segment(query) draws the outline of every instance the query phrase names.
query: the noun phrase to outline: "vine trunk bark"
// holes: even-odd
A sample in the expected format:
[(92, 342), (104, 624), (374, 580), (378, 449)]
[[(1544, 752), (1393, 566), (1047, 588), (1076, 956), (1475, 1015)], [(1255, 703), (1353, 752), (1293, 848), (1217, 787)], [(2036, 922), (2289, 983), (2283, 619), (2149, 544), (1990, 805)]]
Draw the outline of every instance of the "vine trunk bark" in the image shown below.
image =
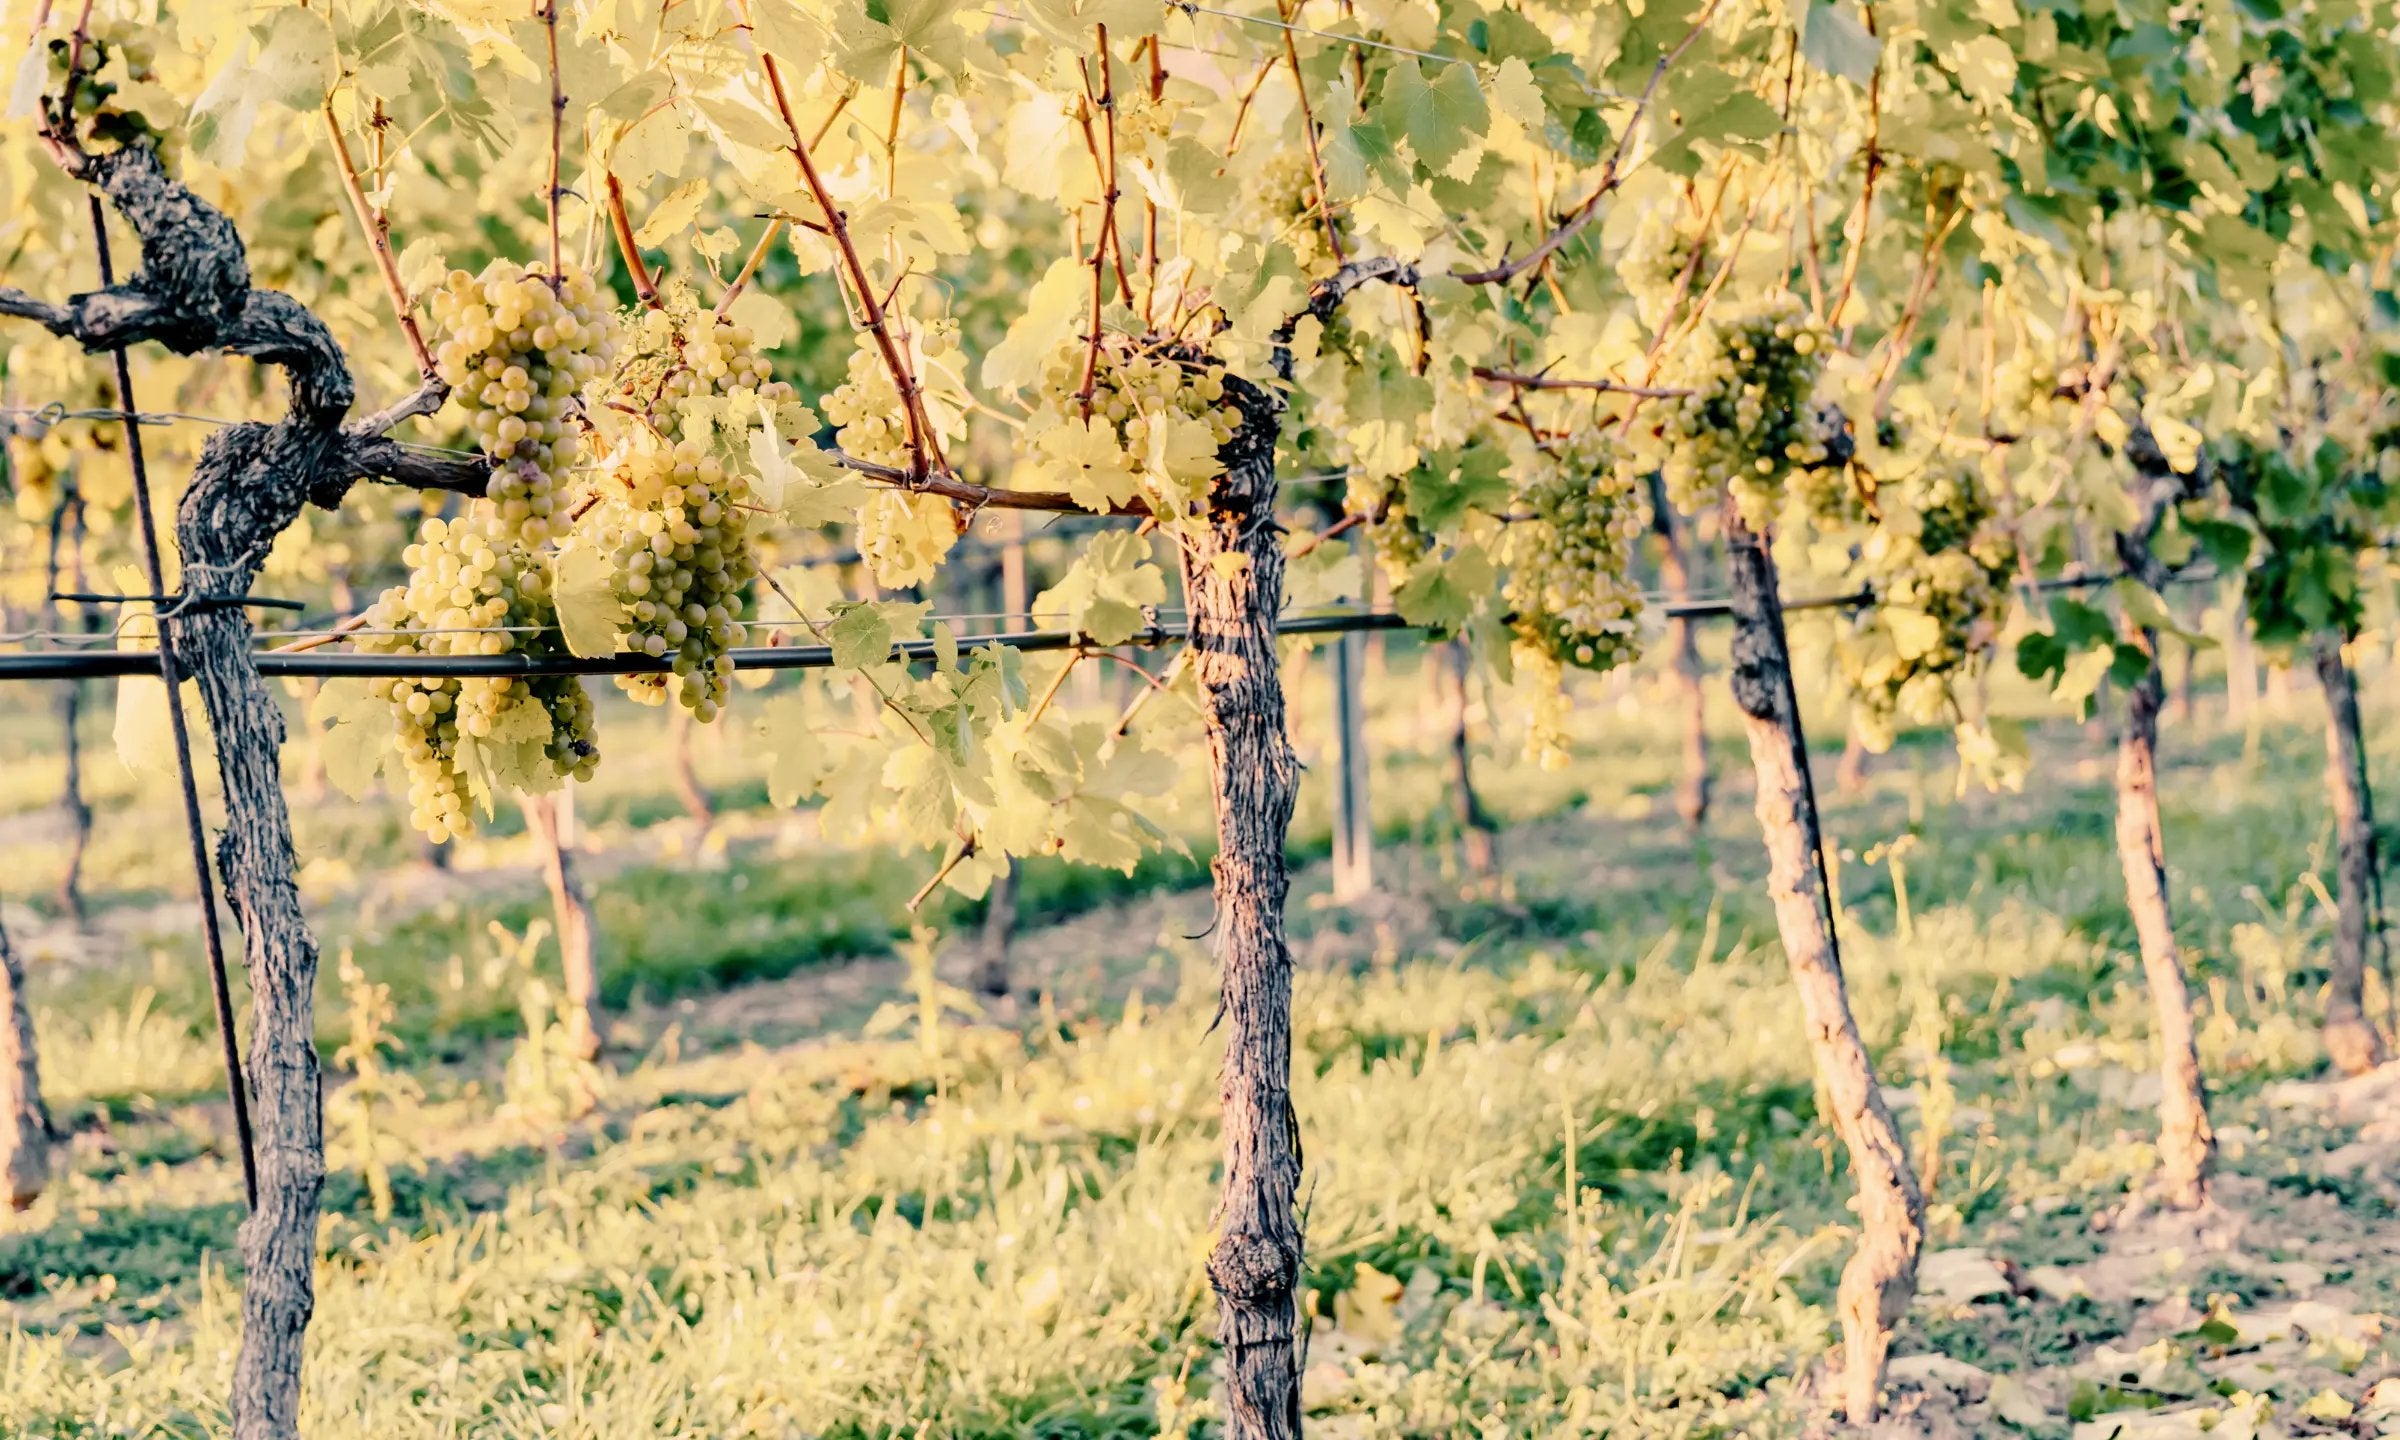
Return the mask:
[(0, 1189), (11, 1209), (21, 1211), (32, 1205), (46, 1187), (50, 1172), (50, 1122), (41, 1092), (36, 1039), (22, 965), (4, 926), (0, 926)]
[(670, 738), (672, 777), (680, 805), (695, 827), (693, 844), (695, 852), (706, 843), (715, 819), (713, 799), (698, 777), (693, 752), (697, 725), (690, 711), (678, 702), (671, 705)]
[(2313, 657), (2327, 705), (2328, 796), (2335, 822), (2337, 847), (2337, 925), (2325, 1005), (2324, 1040), (2331, 1063), (2345, 1074), (2360, 1074), (2386, 1059), (2384, 1041), (2364, 1011), (2364, 985), (2368, 957), (2381, 922), (2378, 848), (2356, 688), (2338, 634), (2327, 633), (2316, 638)]
[[(1675, 798), (1677, 815), (1695, 835), (1704, 828), (1712, 787), (1706, 728), (1706, 702), (1695, 621), (1687, 616), (1671, 616), (1667, 625), (1677, 709), (1682, 723), (1682, 767)], [(1671, 604), (1688, 603), (1693, 589), (1681, 520), (1667, 498), (1662, 476), (1654, 472), (1649, 478), (1654, 529), (1660, 540), (1661, 584)]]
[(1468, 874), (1479, 880), (1492, 878), (1499, 870), (1497, 827), (1473, 783), (1470, 723), (1472, 653), (1463, 642), (1454, 640), (1442, 646), (1450, 710), (1449, 756), (1453, 813), (1459, 831), (1463, 861)]
[(1859, 1197), (1860, 1240), (1840, 1279), (1838, 1305), (1844, 1338), (1840, 1399), (1854, 1425), (1875, 1419), (1892, 1328), (1905, 1315), (1914, 1293), (1924, 1229), (1923, 1195), (1851, 1010), (1826, 888), (1818, 814), (1792, 678), (1775, 563), (1765, 540), (1727, 516), (1734, 620), (1732, 690), (1745, 723), (1757, 784), (1756, 808), (1770, 862), (1769, 890), (1820, 1079), (1834, 1110), (1830, 1119), (1848, 1154)]
[[(2160, 1199), (2175, 1209), (2194, 1209), (2206, 1203), (2215, 1147), (2197, 1049), (2193, 1009), (2172, 922), (2157, 785), (2157, 723), (2166, 698), (2156, 633), (2127, 620), (2122, 625), (2125, 642), (2138, 647), (2147, 659), (2142, 674), (2126, 687), (2125, 722), (2118, 741), (2116, 843), (2155, 1017), (2160, 1054)], [(2164, 575), (2149, 550), (2148, 527), (2117, 536), (2119, 555), (2129, 573), (2155, 588)]]
[(1219, 1302), (1228, 1440), (1289, 1440), (1299, 1434), (1301, 1353), (1297, 1294), (1304, 1245), (1295, 1203), (1303, 1156), (1289, 1090), (1291, 967), (1283, 914), (1289, 885), (1284, 845), (1297, 791), (1298, 765), (1287, 729), (1276, 633), (1285, 560), (1275, 518), (1277, 402), (1252, 384), (1229, 380), (1225, 391), (1245, 420), (1222, 454), (1229, 469), (1214, 485), (1205, 528), (1182, 539), (1181, 562), (1190, 618), (1192, 662), (1201, 694), (1219, 847), (1213, 866), (1225, 1052), (1221, 1077), (1224, 1188), (1207, 1272)]
[(563, 984), (569, 1003), (570, 1042), (577, 1057), (593, 1061), (601, 1052), (605, 1018), (600, 991), (597, 923), (575, 867), (569, 815), (562, 792), (520, 797), (541, 860), (545, 885), (551, 900), (561, 959)]

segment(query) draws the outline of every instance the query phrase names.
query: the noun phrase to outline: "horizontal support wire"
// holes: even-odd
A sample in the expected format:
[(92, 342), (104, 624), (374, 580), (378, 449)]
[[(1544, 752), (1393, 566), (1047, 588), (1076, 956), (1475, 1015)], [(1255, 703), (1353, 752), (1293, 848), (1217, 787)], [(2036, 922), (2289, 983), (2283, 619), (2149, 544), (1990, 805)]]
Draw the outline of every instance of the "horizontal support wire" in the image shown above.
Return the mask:
[[(673, 658), (628, 653), (604, 657), (446, 656), (265, 650), (254, 654), (261, 675), (292, 677), (524, 677), (669, 673)], [(156, 651), (112, 648), (0, 654), (0, 680), (67, 680), (153, 674), (157, 668)], [(1073, 631), (1041, 630), (962, 635), (954, 639), (962, 649), (994, 644), (1023, 652), (1165, 646), (1189, 639), (1188, 626), (1181, 621), (1151, 627), (1118, 646), (1100, 645)], [(1277, 624), (1280, 635), (1310, 635), (1430, 629), (1389, 611), (1287, 616)], [(764, 671), (833, 668), (832, 647), (825, 645), (741, 647), (731, 651), (737, 668)], [(1667, 619), (1714, 619), (1732, 614), (1730, 598), (1653, 603), (1646, 611)], [(1875, 601), (1871, 589), (1789, 599), (1779, 606), (1784, 612), (1865, 608)], [(2037, 593), (2096, 587), (2127, 578), (2114, 571), (2054, 576), (2019, 587)], [(392, 633), (336, 629), (269, 632), (274, 638), (320, 640)], [(911, 662), (932, 657), (937, 642), (925, 639), (897, 642), (896, 650)], [(413, 635), (539, 632), (530, 626), (481, 629), (399, 632)], [(924, 623), (1007, 618), (1001, 611), (925, 616)], [(70, 642), (84, 637), (27, 632), (0, 636), (0, 641), (47, 640)], [(2212, 570), (2191, 570), (2169, 576), (2169, 583), (2193, 583), (2221, 578)], [(785, 619), (743, 622), (748, 625), (777, 628), (826, 623)]]

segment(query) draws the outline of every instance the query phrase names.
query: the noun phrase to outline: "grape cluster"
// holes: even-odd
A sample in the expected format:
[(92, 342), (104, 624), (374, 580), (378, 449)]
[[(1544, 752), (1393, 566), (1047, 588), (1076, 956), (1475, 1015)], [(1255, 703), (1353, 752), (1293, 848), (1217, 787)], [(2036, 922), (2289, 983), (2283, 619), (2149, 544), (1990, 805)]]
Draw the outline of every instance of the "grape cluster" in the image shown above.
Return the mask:
[[(747, 536), (748, 482), (695, 438), (667, 446), (644, 438), (630, 442), (608, 460), (602, 491), (606, 501), (587, 523), (589, 536), (612, 564), (631, 648), (654, 657), (669, 657), (681, 702), (704, 724), (721, 714), (734, 666), (729, 650), (743, 642), (742, 591), (758, 573)], [(618, 676), (618, 686), (642, 703), (663, 704), (670, 688), (666, 675)]]
[(1856, 697), (1862, 734), (1875, 749), (1888, 747), (1901, 720), (1932, 724), (1956, 710), (1955, 683), (1977, 672), (1996, 646), (2018, 557), (2014, 537), (1998, 519), (1983, 477), (1973, 468), (1939, 469), (1883, 496), (1883, 515), (1859, 549), (1861, 574), (1877, 598), (1839, 645), (1839, 658)]
[(1318, 210), (1314, 173), (1305, 149), (1286, 146), (1273, 151), (1255, 171), (1249, 199), (1256, 235), (1288, 246), (1303, 273), (1313, 275), (1331, 271), (1335, 265)]
[[(1680, 284), (1688, 290), (1704, 279), (1709, 260), (1705, 236), (1671, 207), (1658, 207), (1645, 212), (1616, 265), (1616, 277), (1636, 303), (1643, 324), (1655, 327), (1663, 320)], [(1688, 270), (1696, 277), (1689, 285), (1683, 280)]]
[(912, 458), (908, 444), (909, 429), (899, 390), (872, 339), (862, 335), (850, 358), (844, 382), (822, 398), (824, 419), (837, 427), (836, 444), (844, 453), (865, 462), (899, 470), (909, 469)]
[[(402, 556), (410, 568), (408, 583), (388, 589), (369, 610), (361, 647), (373, 653), (449, 656), (494, 656), (518, 652), (536, 658), (566, 653), (555, 624), (545, 565), (525, 547), (504, 538), (495, 544), (491, 501), (478, 501), (470, 514), (456, 519), (428, 518)], [(536, 740), (552, 777), (586, 779), (598, 763), (591, 704), (579, 681), (571, 677), (443, 677), (375, 678), (372, 693), (391, 704), (400, 756), (408, 775), (412, 824), (435, 842), (474, 831), (460, 746), (466, 739), (518, 745)]]
[(1611, 669), (1636, 654), (1641, 595), (1627, 574), (1629, 554), (1648, 524), (1634, 476), (1606, 434), (1593, 430), (1579, 432), (1533, 459), (1533, 475), (1519, 486), (1515, 510), (1530, 517), (1511, 525), (1507, 545), (1508, 575), (1504, 595), (1516, 637), (1560, 661), (1596, 671)]
[(497, 462), (487, 494), (494, 503), (491, 519), (502, 528), (493, 533), (536, 546), (563, 528), (558, 480), (577, 449), (573, 423), (579, 391), (607, 367), (615, 348), (613, 317), (587, 274), (572, 274), (555, 293), (547, 275), (497, 260), (478, 277), (454, 270), (428, 298), (440, 338), (435, 350), (437, 373), (467, 413), (478, 448)]
[(1827, 340), (1794, 297), (1785, 293), (1711, 325), (1677, 365), (1668, 383), (1692, 393), (1654, 405), (1662, 473), (1674, 502), (1687, 511), (1701, 510), (1730, 495), (1746, 525), (1764, 531), (1781, 501), (1784, 483), (1793, 471), (1823, 464), (1828, 454), (1828, 425), (1812, 402)]
[(793, 399), (791, 386), (773, 379), (771, 366), (750, 328), (703, 310), (687, 297), (677, 297), (660, 308), (646, 310), (631, 326), (631, 342), (618, 366), (614, 390), (655, 421), (671, 413), (679, 400), (751, 394), (773, 402)]
[(1149, 469), (1152, 446), (1154, 428), (1195, 422), (1206, 429), (1191, 431), (1192, 440), (1206, 450), (1203, 468), (1213, 475), (1222, 471), (1213, 458), (1243, 424), (1240, 410), (1226, 399), (1226, 370), (1215, 361), (1170, 353), (1156, 345), (1110, 338), (1103, 341), (1095, 363), (1087, 340), (1062, 341), (1046, 358), (1028, 435), (1031, 439), (1062, 425), (1083, 423), (1087, 413), (1081, 394), (1086, 366), (1091, 365), (1092, 387), (1087, 416), (1094, 422), (1105, 422), (1130, 471)]

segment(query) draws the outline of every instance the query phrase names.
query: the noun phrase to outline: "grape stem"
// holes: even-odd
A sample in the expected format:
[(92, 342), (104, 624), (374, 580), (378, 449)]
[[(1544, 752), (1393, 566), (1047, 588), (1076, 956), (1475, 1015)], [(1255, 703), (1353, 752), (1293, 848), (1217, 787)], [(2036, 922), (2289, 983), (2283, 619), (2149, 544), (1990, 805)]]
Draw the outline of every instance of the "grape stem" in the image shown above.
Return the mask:
[(973, 509), (1017, 510), (1148, 518), (1154, 513), (1140, 497), (1097, 511), (1061, 492), (1001, 489), (971, 483), (946, 475), (912, 476), (908, 471), (867, 461), (834, 449), (826, 452), (835, 463), (874, 482), (909, 491), (936, 495), (966, 504)]
[(656, 285), (640, 252), (626, 206), (622, 184), (612, 170), (603, 169), (603, 184), (612, 232), (638, 298), (646, 308), (660, 309), (662, 304)]
[(1255, 99), (1278, 63), (1278, 57), (1270, 55), (1259, 67), (1243, 91), (1225, 147), (1225, 153), (1228, 159), (1238, 150), (1242, 131)]
[(722, 319), (741, 294), (769, 252), (775, 239), (781, 234), (785, 222), (782, 216), (771, 217), (768, 226), (754, 246), (741, 270), (714, 307), (711, 314)]
[(1099, 92), (1094, 102), (1101, 114), (1106, 138), (1105, 158), (1094, 138), (1088, 112), (1078, 117), (1102, 187), (1102, 214), (1090, 261), (1092, 270), (1089, 337), (1082, 378), (1076, 394), (1082, 417), (1088, 421), (1092, 413), (1102, 346), (1106, 267), (1116, 232), (1116, 207), (1119, 199), (1113, 86), (1106, 24), (1095, 25), (1100, 74)]
[(563, 290), (563, 250), (560, 225), (559, 203), (563, 192), (561, 184), (561, 157), (563, 146), (563, 121), (568, 102), (562, 87), (559, 62), (557, 0), (542, 0), (534, 17), (544, 25), (546, 34), (551, 118), (547, 193), (546, 197), (550, 255), (550, 286), (555, 295)]
[[(1873, 195), (1884, 164), (1880, 144), (1882, 58), (1880, 50), (1869, 84), (1869, 123), (1864, 156), (1864, 173), (1857, 211), (1856, 232), (1844, 262), (1842, 278), (1837, 296), (1822, 318), (1828, 326), (1838, 323), (1852, 294), (1868, 236)], [(1862, 5), (1868, 34), (1877, 34), (1873, 4)], [(1843, 344), (1848, 345), (1850, 325), (1843, 325)]]
[(911, 463), (905, 477), (912, 488), (932, 490), (929, 480), (948, 469), (924, 408), (920, 388), (907, 361), (898, 347), (872, 281), (852, 239), (844, 214), (826, 187), (797, 124), (781, 71), (772, 53), (762, 48), (757, 51), (766, 81), (789, 140), (787, 148), (824, 219), (861, 308), (864, 328), (870, 334), (902, 400)]
[(335, 155), (343, 186), (354, 215), (371, 248), (397, 320), (416, 361), (423, 387), (439, 387), (445, 399), (448, 387), (438, 379), (434, 358), (415, 316), (409, 294), (399, 272), (391, 246), (388, 214), (367, 200), (354, 161), (337, 118), (330, 92), (322, 105), (323, 121)]
[(1279, 17), (1287, 23), (1281, 32), (1284, 53), (1294, 80), (1319, 211), (1327, 236), (1330, 253), (1337, 264), (1345, 263), (1347, 258), (1334, 220), (1313, 111), (1289, 22), (1293, 16), (1282, 1), (1278, 0)]
[(1619, 187), (1629, 172), (1624, 162), (1664, 76), (1709, 27), (1718, 1), (1711, 0), (1690, 30), (1657, 62), (1591, 194), (1525, 255), (1481, 271), (1453, 272), (1453, 277), (1469, 284), (1506, 284), (1539, 266), (1582, 231), (1594, 217), (1601, 201)]

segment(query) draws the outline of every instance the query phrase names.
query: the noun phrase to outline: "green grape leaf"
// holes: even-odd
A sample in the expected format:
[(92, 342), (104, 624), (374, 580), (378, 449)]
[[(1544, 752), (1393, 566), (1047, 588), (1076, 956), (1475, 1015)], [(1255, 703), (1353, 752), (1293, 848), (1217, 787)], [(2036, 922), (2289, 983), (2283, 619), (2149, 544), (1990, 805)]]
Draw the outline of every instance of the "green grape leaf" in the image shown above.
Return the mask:
[(626, 611), (616, 592), (614, 571), (608, 559), (589, 545), (571, 544), (555, 553), (551, 562), (551, 592), (562, 636), (571, 654), (582, 657), (606, 657), (617, 653), (619, 632), (626, 626)]
[(980, 372), (984, 387), (1013, 393), (1039, 381), (1045, 359), (1084, 315), (1088, 288), (1088, 267), (1076, 257), (1058, 257), (1028, 293), (1001, 341), (986, 352)]
[(1320, 543), (1288, 560), (1285, 575), (1285, 603), (1288, 609), (1308, 609), (1365, 594), (1365, 557), (1342, 543)]
[(1411, 624), (1454, 633), (1474, 615), (1482, 601), (1494, 593), (1497, 578), (1492, 563), (1479, 547), (1469, 546), (1448, 560), (1429, 557), (1419, 562), (1395, 590), (1393, 599), (1396, 610)]
[(1419, 61), (1403, 58), (1386, 71), (1374, 114), (1388, 132), (1406, 136), (1421, 166), (1436, 173), (1489, 131), (1490, 113), (1471, 66), (1463, 64), (1440, 65), (1429, 82)]
[(830, 607), (834, 618), (826, 630), (834, 663), (839, 668), (863, 670), (883, 663), (890, 655), (896, 640), (915, 637), (930, 606), (929, 602), (872, 601), (842, 603)]
[(2066, 659), (2053, 690), (2054, 698), (2079, 710), (2087, 705), (2103, 678), (2109, 674), (2117, 658), (2115, 646), (2104, 646), (2076, 652)]
[(1513, 491), (1505, 473), (1506, 455), (1492, 446), (1474, 446), (1460, 451), (1436, 451), (1407, 475), (1405, 482), (1407, 511), (1427, 532), (1446, 534), (1470, 509), (1498, 515), (1507, 505)]
[(1806, 4), (1802, 21), (1801, 55), (1815, 68), (1865, 87), (1871, 81), (1881, 54), (1881, 41), (1844, 7), (1824, 0)]
[(323, 681), (308, 710), (309, 718), (316, 731), (316, 742), (327, 780), (349, 799), (363, 800), (393, 752), (393, 711), (390, 702), (374, 698), (367, 680), (336, 678)]
[(1329, 195), (1337, 201), (1355, 199), (1367, 193), (1375, 181), (1394, 191), (1406, 191), (1409, 179), (1390, 134), (1379, 120), (1360, 120), (1355, 96), (1346, 78), (1332, 86), (1326, 105), (1320, 112), (1324, 128), (1320, 140), (1320, 156)]
[(468, 735), (460, 735), (453, 752), (455, 766), (467, 786), (469, 800), (481, 808), (487, 818), (494, 814), (498, 785), (489, 750), (485, 742)]

